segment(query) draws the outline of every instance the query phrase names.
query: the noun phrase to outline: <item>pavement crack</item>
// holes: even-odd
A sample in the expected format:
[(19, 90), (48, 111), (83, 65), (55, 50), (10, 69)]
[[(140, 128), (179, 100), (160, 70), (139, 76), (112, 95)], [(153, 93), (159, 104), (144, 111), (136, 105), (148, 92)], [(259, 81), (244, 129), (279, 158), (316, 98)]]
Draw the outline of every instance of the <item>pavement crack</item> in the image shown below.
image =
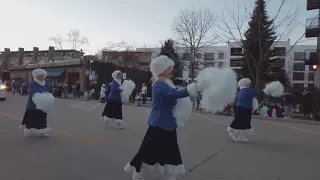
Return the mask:
[(186, 174), (183, 175), (183, 177), (181, 177), (181, 180), (183, 180), (187, 174), (192, 172), (202, 165), (204, 164), (211, 159), (220, 153), (228, 147), (227, 145), (226, 147), (224, 147), (219, 150), (207, 158), (202, 161), (198, 164), (197, 164), (188, 170)]

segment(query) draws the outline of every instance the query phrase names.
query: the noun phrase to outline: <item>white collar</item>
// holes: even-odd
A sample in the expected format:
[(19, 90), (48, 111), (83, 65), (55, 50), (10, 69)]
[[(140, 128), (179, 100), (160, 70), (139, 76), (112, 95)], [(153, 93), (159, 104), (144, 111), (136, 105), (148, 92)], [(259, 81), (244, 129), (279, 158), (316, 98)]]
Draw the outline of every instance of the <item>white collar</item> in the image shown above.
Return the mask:
[(44, 81), (42, 81), (42, 82), (35, 78), (34, 77), (34, 81), (38, 84), (42, 86), (44, 86), (46, 82)]
[(240, 87), (240, 89), (245, 89), (250, 87)]
[(121, 85), (121, 79), (113, 79), (120, 85)]
[(170, 87), (175, 88), (176, 88), (176, 87), (170, 79), (166, 79), (165, 81)]

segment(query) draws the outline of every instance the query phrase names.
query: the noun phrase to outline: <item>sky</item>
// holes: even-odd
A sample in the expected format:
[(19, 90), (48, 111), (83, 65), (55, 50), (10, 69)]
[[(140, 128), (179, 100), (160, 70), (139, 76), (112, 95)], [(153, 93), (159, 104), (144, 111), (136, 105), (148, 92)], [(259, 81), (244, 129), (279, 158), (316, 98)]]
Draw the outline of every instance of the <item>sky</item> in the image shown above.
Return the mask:
[[(13, 51), (21, 47), (31, 51), (33, 46), (42, 49), (48, 49), (48, 46), (55, 45), (48, 39), (52, 36), (59, 34), (63, 36), (71, 29), (76, 29), (80, 30), (82, 36), (86, 36), (89, 40), (89, 45), (81, 47), (88, 55), (94, 53), (99, 49), (105, 47), (107, 42), (113, 41), (114, 42), (125, 41), (129, 43), (133, 43), (140, 47), (149, 47), (160, 46), (160, 42), (168, 38), (176, 38), (172, 28), (172, 23), (182, 10), (187, 9), (208, 9), (214, 12), (217, 16), (221, 17), (226, 13), (226, 7), (233, 10), (238, 8), (237, 1), (241, 2), (239, 7), (244, 7), (244, 3), (249, 7), (254, 7), (254, 0), (116, 0), (15, 0), (0, 0), (1, 7), (0, 12), (1, 21), (0, 30), (0, 52), (5, 48), (9, 48)], [(291, 9), (297, 9), (299, 14), (295, 20), (294, 28), (289, 37), (292, 43), (298, 39), (304, 32), (306, 18), (317, 16), (317, 11), (306, 11), (306, 0), (289, 0), (280, 16), (282, 16)], [(274, 15), (279, 5), (278, 0), (268, 0), (268, 12), (270, 16)], [(317, 44), (314, 40), (303, 41), (302, 44)], [(65, 43), (62, 48), (70, 49), (69, 45)]]

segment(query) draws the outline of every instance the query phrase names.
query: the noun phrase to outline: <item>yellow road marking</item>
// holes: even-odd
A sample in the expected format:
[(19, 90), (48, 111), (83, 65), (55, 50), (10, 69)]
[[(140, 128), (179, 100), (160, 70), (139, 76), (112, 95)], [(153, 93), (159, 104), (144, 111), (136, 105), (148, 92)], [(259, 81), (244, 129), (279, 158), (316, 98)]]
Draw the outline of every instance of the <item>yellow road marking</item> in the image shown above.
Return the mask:
[[(103, 139), (91, 138), (89, 136), (83, 135), (76, 133), (69, 133), (61, 129), (56, 127), (48, 126), (50, 129), (57, 133), (61, 134), (70, 138), (76, 139), (77, 140), (88, 143), (99, 144), (103, 143)], [(0, 112), (0, 115), (2, 115), (14, 120), (21, 121), (24, 118), (15, 116), (2, 112)]]

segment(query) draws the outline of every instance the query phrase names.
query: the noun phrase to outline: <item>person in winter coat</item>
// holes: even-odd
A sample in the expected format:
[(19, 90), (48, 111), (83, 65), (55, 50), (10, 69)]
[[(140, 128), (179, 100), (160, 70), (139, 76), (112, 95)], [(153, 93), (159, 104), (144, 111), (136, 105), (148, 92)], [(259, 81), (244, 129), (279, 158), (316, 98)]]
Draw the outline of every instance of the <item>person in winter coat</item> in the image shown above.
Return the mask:
[(105, 100), (106, 96), (106, 85), (104, 84), (102, 84), (100, 91), (100, 97), (101, 103), (104, 103), (106, 99)]
[(37, 69), (32, 72), (34, 78), (32, 82), (30, 83), (29, 88), (29, 95), (26, 106), (26, 111), (24, 115), (23, 120), (19, 128), (24, 130), (24, 136), (30, 136), (34, 135), (38, 136), (49, 137), (48, 133), (49, 129), (47, 126), (47, 113), (49, 108), (53, 106), (54, 99), (53, 94), (49, 93), (49, 89), (48, 85), (45, 80), (47, 73), (44, 69)]

